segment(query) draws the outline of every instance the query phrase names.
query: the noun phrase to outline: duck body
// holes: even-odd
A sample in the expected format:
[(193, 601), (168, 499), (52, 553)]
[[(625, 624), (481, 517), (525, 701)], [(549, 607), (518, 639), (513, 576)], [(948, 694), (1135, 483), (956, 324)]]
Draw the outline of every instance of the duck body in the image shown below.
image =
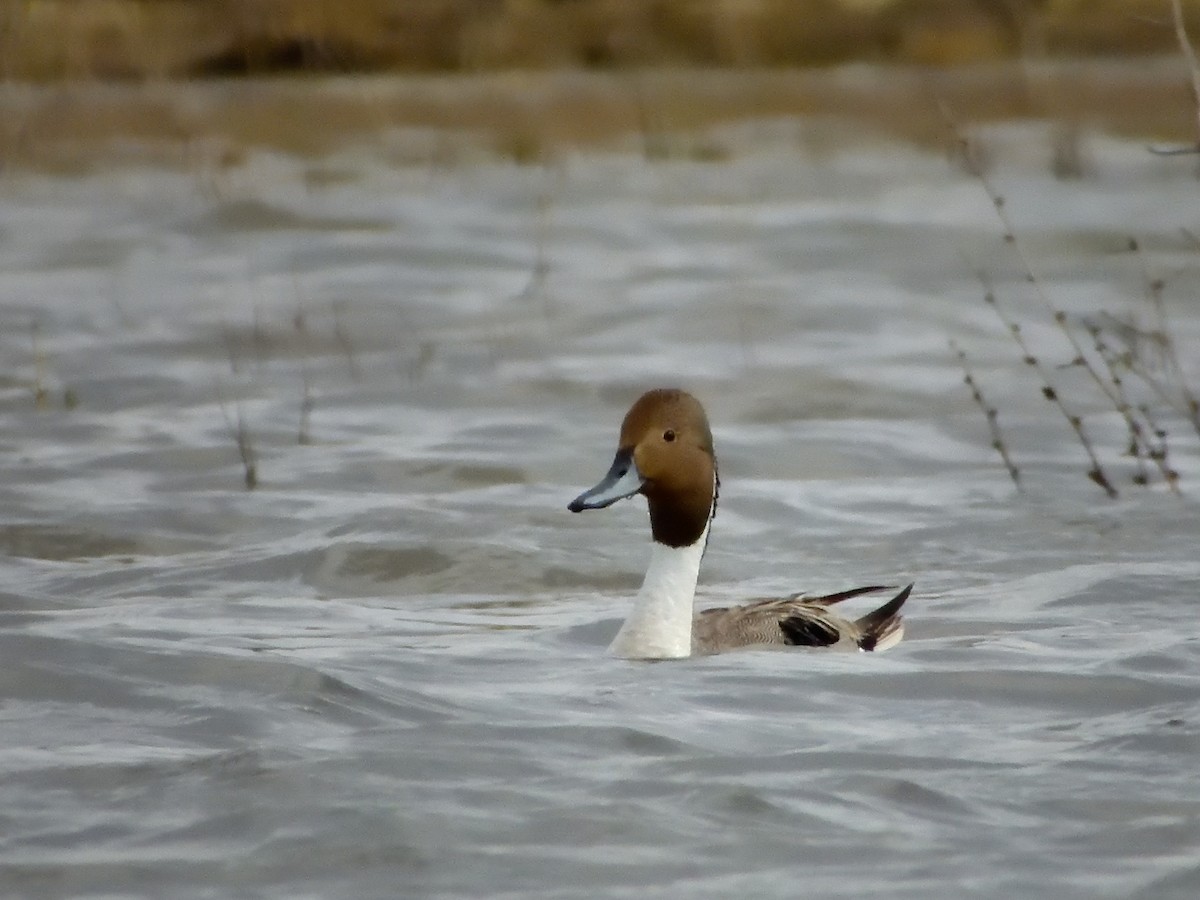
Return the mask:
[(878, 608), (857, 619), (842, 618), (829, 607), (857, 596), (888, 590), (878, 584), (820, 596), (798, 595), (694, 612), (695, 588), (717, 503), (719, 483), (710, 427), (701, 404), (690, 394), (676, 389), (656, 389), (641, 395), (623, 420), (618, 450), (608, 474), (599, 484), (579, 496), (567, 507), (574, 512), (607, 507), (618, 500), (640, 494), (647, 498), (653, 539), (650, 564), (631, 611), (608, 650), (615, 656), (646, 659), (678, 658), (752, 647), (822, 647), (878, 651), (897, 644), (904, 634), (899, 611), (911, 592), (911, 584)]

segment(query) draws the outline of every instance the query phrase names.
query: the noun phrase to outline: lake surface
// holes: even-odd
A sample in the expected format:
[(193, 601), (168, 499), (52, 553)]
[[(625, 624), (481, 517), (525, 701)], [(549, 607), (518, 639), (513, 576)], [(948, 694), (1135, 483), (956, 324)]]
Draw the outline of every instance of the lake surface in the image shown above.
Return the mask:
[[(1072, 359), (1046, 301), (1068, 318), (1155, 324), (1141, 265), (1165, 280), (1164, 301), (1186, 376), (1200, 388), (1200, 254), (1184, 230), (1200, 228), (1200, 187), (1189, 159), (1151, 156), (1143, 144), (1083, 134), (1083, 178), (1055, 180), (1047, 129), (1015, 123), (978, 135), (1020, 241), (1011, 248), (983, 185), (953, 161), (830, 120), (732, 126), (661, 160), (618, 148), (525, 167), (483, 156), (446, 165), (397, 162), (368, 147), (317, 161), (261, 153), (223, 170), (172, 171), (128, 163), (70, 177), (8, 171), (0, 185), (0, 894), (11, 897), (611, 897), (1190, 898), (1200, 895), (1200, 440), (1184, 419), (1130, 378), (1165, 430), (1182, 494), (1136, 485), (1122, 420)], [(623, 410), (644, 388), (684, 385), (708, 405), (722, 468), (721, 505), (701, 578), (701, 603), (915, 580), (904, 643), (886, 654), (752, 652), (648, 665), (605, 656), (648, 555), (644, 502), (576, 516), (565, 505), (609, 467)], [(1085, 453), (982, 294), (981, 269), (1089, 435), (1120, 497), (1110, 501), (1088, 478)], [(1022, 492), (1009, 481), (947, 341), (962, 347), (1022, 473)], [(238, 431), (258, 484), (247, 491)], [(1036, 271), (1041, 292), (1029, 288), (1017, 250)]]

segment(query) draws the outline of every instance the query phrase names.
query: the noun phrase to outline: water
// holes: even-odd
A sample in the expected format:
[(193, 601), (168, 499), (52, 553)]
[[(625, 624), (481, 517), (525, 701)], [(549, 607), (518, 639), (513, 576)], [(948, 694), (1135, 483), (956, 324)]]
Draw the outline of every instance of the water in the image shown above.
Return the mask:
[[(927, 897), (1192, 898), (1200, 891), (1200, 657), (1196, 612), (1199, 445), (1181, 418), (1161, 410), (1185, 496), (1131, 486), (1121, 421), (1075, 368), (1041, 300), (1029, 289), (981, 185), (945, 159), (829, 122), (781, 122), (723, 131), (728, 159), (646, 161), (632, 152), (581, 154), (541, 168), (481, 160), (454, 167), (392, 166), (366, 148), (318, 162), (259, 154), (219, 177), (130, 166), (68, 178), (10, 172), (0, 191), (0, 660), (0, 894), (14, 897)], [(574, 517), (564, 505), (608, 468), (623, 408), (646, 386), (687, 385), (709, 406), (723, 475), (722, 503), (701, 580), (704, 601), (915, 580), (906, 641), (888, 654), (746, 653), (657, 665), (614, 660), (604, 654), (647, 557), (641, 501)], [(1126, 236), (1137, 235), (1165, 288), (1171, 326), (1193, 385), (1198, 383), (1200, 259), (1179, 228), (1197, 228), (1197, 189), (1186, 160), (1153, 158), (1138, 144), (1086, 136), (1087, 179), (1054, 181), (1042, 130), (1008, 125), (989, 134), (994, 178), (1047, 294), (1074, 319), (1102, 311), (1153, 322)], [(1111, 502), (1087, 480), (1085, 455), (983, 300), (973, 268), (984, 269), (1087, 427), (1122, 496)], [(1025, 479), (1013, 490), (946, 340), (965, 348)], [(259, 482), (247, 492), (236, 440), (240, 422)]]

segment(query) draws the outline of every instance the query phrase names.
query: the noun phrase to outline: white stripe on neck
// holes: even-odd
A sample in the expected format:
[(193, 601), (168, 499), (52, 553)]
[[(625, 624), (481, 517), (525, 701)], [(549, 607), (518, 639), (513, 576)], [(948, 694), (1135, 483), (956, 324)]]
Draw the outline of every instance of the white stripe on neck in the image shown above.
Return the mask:
[(677, 549), (657, 542), (653, 543), (651, 559), (633, 608), (609, 648), (610, 653), (618, 657), (652, 659), (687, 657), (691, 655), (695, 589), (700, 565), (706, 545), (711, 520), (698, 539), (692, 544)]

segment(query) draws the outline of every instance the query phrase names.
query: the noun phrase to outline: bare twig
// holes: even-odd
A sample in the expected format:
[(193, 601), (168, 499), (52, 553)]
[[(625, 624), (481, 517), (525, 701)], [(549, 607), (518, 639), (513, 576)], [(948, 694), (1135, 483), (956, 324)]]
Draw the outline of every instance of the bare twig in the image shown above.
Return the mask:
[(1175, 493), (1181, 493), (1177, 483), (1181, 475), (1171, 468), (1171, 464), (1168, 458), (1168, 448), (1166, 448), (1166, 428), (1160, 427), (1149, 407), (1143, 404), (1139, 408), (1144, 416), (1153, 436), (1158, 440), (1158, 445), (1150, 445), (1150, 456), (1162, 471), (1165, 481)]
[(1177, 39), (1190, 71), (1192, 96), (1197, 118), (1197, 143), (1194, 151), (1200, 152), (1200, 64), (1194, 47), (1187, 32), (1182, 4), (1182, 0), (1171, 0), (1173, 21)]
[(1196, 434), (1200, 434), (1200, 401), (1188, 384), (1170, 329), (1166, 320), (1166, 303), (1163, 299), (1163, 291), (1166, 286), (1161, 278), (1154, 277), (1138, 242), (1130, 240), (1130, 247), (1138, 256), (1146, 286), (1146, 293), (1154, 309), (1154, 316), (1162, 342), (1163, 352), (1183, 398), (1184, 414), (1196, 430)]
[(534, 255), (528, 283), (517, 295), (515, 299), (524, 300), (540, 296), (545, 304), (543, 308), (544, 313), (548, 319), (552, 311), (546, 302), (545, 283), (550, 271), (547, 248), (551, 199), (549, 190), (545, 188), (537, 194), (534, 227)]
[(301, 349), (300, 370), (302, 385), (302, 396), (297, 439), (299, 444), (306, 445), (311, 443), (310, 424), (311, 414), (315, 406), (311, 388), (311, 378), (309, 370), (309, 340), (307, 331), (306, 318), (302, 307), (298, 306), (294, 319), (294, 325), (298, 335)]
[(256, 454), (254, 450), (250, 433), (244, 417), (240, 401), (235, 404), (236, 423), (231, 420), (219, 383), (215, 387), (218, 403), (227, 428), (237, 447), (243, 467), (244, 477), (244, 484), (247, 490), (255, 489), (258, 483)]
[(1181, 0), (1171, 0), (1173, 25), (1180, 50), (1188, 66), (1190, 75), (1190, 88), (1197, 119), (1197, 139), (1194, 144), (1177, 147), (1164, 147), (1150, 146), (1148, 151), (1159, 156), (1169, 156), (1192, 155), (1200, 153), (1200, 64), (1194, 47), (1187, 32), (1183, 8)]
[(1178, 472), (1170, 466), (1168, 458), (1167, 432), (1165, 428), (1159, 426), (1148, 406), (1142, 404), (1139, 409), (1146, 420), (1153, 434), (1158, 441), (1157, 445), (1148, 445), (1151, 458), (1158, 464), (1167, 483), (1175, 493), (1179, 494), (1178, 481)]
[[(1120, 371), (1120, 360), (1110, 345), (1105, 341), (1100, 326), (1088, 321), (1084, 326), (1092, 337), (1098, 355), (1104, 363), (1115, 393), (1119, 396), (1123, 405), (1130, 410), (1130, 415), (1125, 418), (1130, 437), (1128, 452), (1135, 459), (1136, 471), (1133, 480), (1135, 484), (1148, 485), (1149, 479), (1144, 462), (1147, 457), (1157, 466), (1164, 481), (1175, 493), (1179, 493), (1176, 473), (1168, 467), (1166, 460), (1166, 433), (1157, 427), (1146, 406), (1133, 407), (1128, 401)], [(1157, 447), (1152, 445), (1142, 424), (1134, 413), (1135, 409), (1144, 420), (1149, 431), (1157, 436), (1160, 442)]]
[(1130, 250), (1136, 254), (1142, 272), (1145, 292), (1154, 310), (1156, 327), (1155, 337), (1180, 395), (1178, 399), (1174, 398), (1147, 372), (1137, 367), (1137, 359), (1132, 360), (1131, 368), (1172, 406), (1183, 415), (1200, 436), (1200, 398), (1190, 389), (1169, 329), (1163, 295), (1165, 286), (1163, 280), (1153, 275), (1140, 245), (1136, 240), (1130, 238)]
[[(1025, 278), (1062, 332), (1075, 353), (1072, 364), (1083, 366), (1103, 393), (1128, 420), (1131, 416), (1127, 407), (1122, 411), (1120, 402), (1087, 358), (1075, 335), (1068, 326), (1065, 313), (1054, 306), (1042, 286), (1007, 213), (1004, 198), (996, 189), (985, 171), (977, 165), (968, 140), (958, 127), (947, 105), (939, 101), (938, 106), (948, 127), (960, 146), (960, 156), (969, 171), (981, 184), (988, 196), (1004, 230), (1003, 239), (1012, 248), (1023, 268)], [(1079, 416), (1071, 412), (1054, 386), (1047, 370), (1031, 351), (1018, 324), (1008, 316), (997, 302), (995, 294), (983, 272), (976, 272), (985, 290), (985, 300), (999, 316), (1022, 351), (1025, 363), (1036, 369), (1043, 381), (1042, 395), (1055, 404), (1077, 436), (1089, 459), (1091, 466), (1087, 476), (1113, 498), (1118, 493), (1101, 465)]]
[(48, 394), (45, 386), (46, 378), (46, 357), (40, 341), (40, 324), (35, 320), (31, 326), (31, 336), (34, 365), (34, 371), (33, 398), (35, 407), (40, 410), (46, 408), (48, 404)]
[[(1145, 445), (1144, 433), (1139, 423), (1132, 419), (1127, 422), (1129, 434), (1129, 444), (1126, 453), (1135, 460), (1135, 471), (1133, 483), (1144, 486), (1150, 482), (1145, 463), (1145, 458), (1148, 454)], [(1099, 356), (1105, 364), (1115, 390), (1124, 395), (1123, 383), (1115, 361), (1111, 355), (1111, 350), (1104, 340), (1099, 326), (1089, 322), (1084, 325), (1092, 336)]]
[[(1034, 271), (1031, 260), (1025, 249), (1023, 240), (1019, 239), (1010, 216), (1008, 215), (1005, 197), (997, 190), (987, 173), (981, 168), (974, 168), (970, 172), (980, 183), (987, 194), (1003, 230), (1003, 240), (1013, 251), (1022, 268), (1024, 278), (1068, 342), (1074, 354), (1072, 364), (1082, 367), (1117, 410), (1122, 411), (1119, 399), (1092, 364), (1075, 334), (1069, 326), (1065, 312), (1057, 308), (1046, 292), (1041, 281)], [(948, 122), (960, 141), (966, 143), (967, 139), (959, 133), (948, 111), (944, 110)], [(971, 154), (963, 152), (964, 159), (971, 160)]]
[[(236, 424), (230, 417), (225, 399), (218, 380), (213, 386), (220, 409), (228, 431), (238, 450), (243, 467), (245, 488), (252, 491), (258, 485), (257, 460), (249, 430), (244, 417), (240, 401), (236, 403)], [(238, 359), (235, 334), (227, 324), (222, 330), (229, 358), (231, 370), (235, 376), (238, 372)]]
[(342, 315), (345, 305), (345, 301), (335, 301), (332, 305), (334, 324), (335, 337), (345, 356), (352, 379), (357, 382), (362, 381), (362, 373), (357, 361), (354, 348), (343, 326)]
[(237, 410), (237, 419), (236, 440), (240, 457), (242, 461), (244, 470), (244, 484), (249, 491), (257, 487), (258, 480), (257, 475), (257, 459), (253, 447), (250, 435), (243, 416), (242, 408), (239, 403)]
[(1088, 458), (1091, 467), (1087, 473), (1088, 478), (1104, 490), (1111, 499), (1119, 494), (1101, 464), (1079, 415), (1073, 413), (1063, 400), (1059, 391), (1054, 385), (1047, 369), (1033, 353), (1024, 337), (1020, 325), (1009, 317), (1007, 313), (997, 301), (995, 294), (984, 272), (976, 272), (983, 286), (985, 303), (993, 309), (1021, 350), (1025, 364), (1035, 369), (1042, 380), (1042, 395), (1055, 405), (1076, 435)]
[(1009, 453), (998, 424), (998, 410), (986, 402), (978, 383), (969, 367), (966, 353), (951, 339), (950, 346), (957, 357), (964, 372), (964, 381), (971, 393), (973, 399), (984, 413), (992, 440), (992, 447), (998, 452), (1007, 471), (1018, 491), (1022, 490), (1019, 471), (1013, 462)]

